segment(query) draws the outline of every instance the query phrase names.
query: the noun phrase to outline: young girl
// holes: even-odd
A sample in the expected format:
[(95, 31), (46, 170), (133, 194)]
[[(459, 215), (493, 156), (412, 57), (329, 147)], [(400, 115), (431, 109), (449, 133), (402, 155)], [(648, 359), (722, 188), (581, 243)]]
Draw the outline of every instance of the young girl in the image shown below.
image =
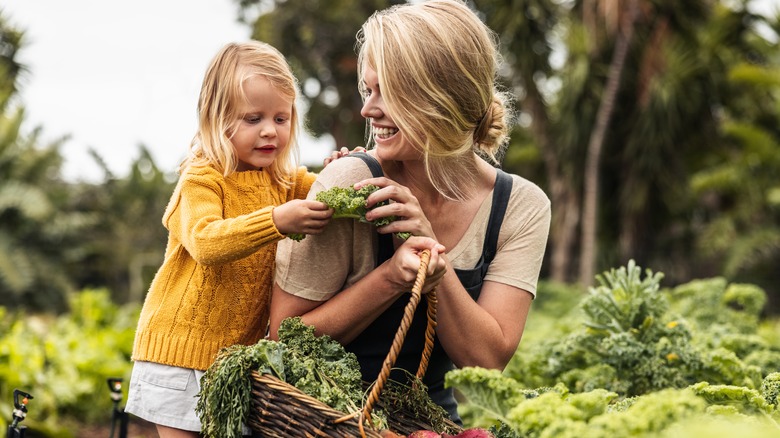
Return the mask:
[(266, 334), (276, 243), (290, 233), (319, 234), (333, 213), (324, 203), (304, 199), (315, 178), (303, 167), (295, 168), (298, 113), (295, 104), (297, 93), (296, 81), (284, 57), (275, 48), (260, 42), (252, 41), (239, 44), (228, 44), (219, 51), (206, 72), (198, 104), (199, 126), (188, 155), (179, 170), (181, 175), (162, 220), (169, 233), (164, 260), (152, 283), (140, 315), (132, 356), (134, 363), (126, 411), (156, 424), (160, 437), (198, 436), (202, 426), (195, 412), (200, 378), (222, 348), (235, 344), (254, 344)]

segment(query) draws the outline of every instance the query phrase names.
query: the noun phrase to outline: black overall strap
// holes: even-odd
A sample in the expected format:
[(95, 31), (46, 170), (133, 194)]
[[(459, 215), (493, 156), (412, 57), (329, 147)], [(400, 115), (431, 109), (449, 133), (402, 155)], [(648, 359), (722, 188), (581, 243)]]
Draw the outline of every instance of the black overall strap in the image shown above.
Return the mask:
[[(392, 257), (394, 250), (391, 234), (383, 234), (377, 233), (378, 242), (378, 249), (375, 260), (375, 266)], [(371, 172), (373, 177), (380, 177), (384, 176), (380, 163), (372, 156), (362, 152), (348, 154), (347, 157), (352, 157), (359, 158), (365, 162)]]
[(513, 182), (512, 177), (500, 169), (496, 169), (497, 173), (492, 202), (493, 202), (486, 232), (485, 245), (483, 250), (483, 254), (485, 265), (489, 265), (492, 261), (497, 251), (498, 236), (503, 222), (506, 210), (511, 193)]
[(373, 177), (379, 177), (384, 176), (383, 171), (379, 162), (373, 157), (364, 152), (355, 152), (347, 155), (347, 157), (352, 157), (359, 158), (365, 162), (370, 170)]

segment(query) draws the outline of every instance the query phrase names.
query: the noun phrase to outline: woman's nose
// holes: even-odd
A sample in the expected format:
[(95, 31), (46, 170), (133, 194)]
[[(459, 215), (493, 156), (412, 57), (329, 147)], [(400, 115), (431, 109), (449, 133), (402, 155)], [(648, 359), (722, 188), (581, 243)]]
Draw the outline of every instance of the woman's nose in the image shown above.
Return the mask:
[(361, 109), (361, 115), (365, 118), (377, 118), (381, 117), (383, 113), (381, 108), (377, 103), (375, 98), (372, 96), (365, 100)]

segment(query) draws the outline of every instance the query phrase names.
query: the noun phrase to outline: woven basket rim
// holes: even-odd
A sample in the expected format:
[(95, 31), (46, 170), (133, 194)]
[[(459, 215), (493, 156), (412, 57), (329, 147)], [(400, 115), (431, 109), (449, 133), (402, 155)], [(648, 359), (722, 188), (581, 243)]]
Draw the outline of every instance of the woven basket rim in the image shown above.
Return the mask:
[[(250, 409), (248, 424), (250, 428), (267, 436), (289, 437), (294, 436), (315, 436), (328, 437), (361, 436), (361, 426), (357, 416), (335, 424), (336, 419), (340, 419), (350, 414), (333, 408), (321, 401), (309, 395), (292, 385), (270, 374), (264, 374), (252, 369), (251, 373), (253, 406), (263, 405), (262, 409)], [(284, 403), (272, 403), (268, 404), (259, 399), (263, 394), (258, 387), (261, 386), (279, 398), (284, 399)], [(380, 438), (381, 434), (374, 428), (364, 424), (362, 428), (367, 438)], [(291, 410), (297, 415), (305, 411), (306, 416), (298, 415), (294, 419), (292, 413), (286, 416), (281, 411), (286, 409)], [(271, 418), (278, 414), (282, 419)]]

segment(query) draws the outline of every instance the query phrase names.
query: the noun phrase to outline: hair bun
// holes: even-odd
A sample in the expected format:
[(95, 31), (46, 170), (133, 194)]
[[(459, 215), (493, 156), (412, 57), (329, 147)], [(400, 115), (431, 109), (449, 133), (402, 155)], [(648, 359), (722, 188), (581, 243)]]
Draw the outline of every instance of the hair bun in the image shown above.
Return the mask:
[(494, 94), (493, 99), (482, 119), (475, 128), (474, 135), (475, 146), (478, 151), (482, 152), (495, 160), (498, 153), (502, 147), (509, 140), (508, 135), (507, 110), (503, 96), (499, 94)]

